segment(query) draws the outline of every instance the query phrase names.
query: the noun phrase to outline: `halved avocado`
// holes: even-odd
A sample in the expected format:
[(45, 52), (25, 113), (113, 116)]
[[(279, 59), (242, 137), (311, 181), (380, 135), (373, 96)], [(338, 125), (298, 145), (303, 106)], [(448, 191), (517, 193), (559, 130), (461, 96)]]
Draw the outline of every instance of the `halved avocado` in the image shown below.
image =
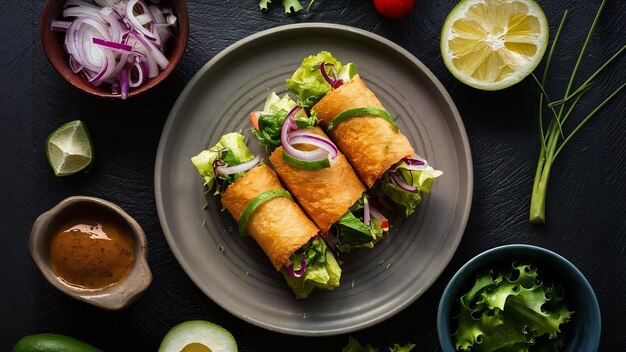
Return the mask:
[(165, 336), (159, 348), (158, 352), (234, 352), (238, 351), (236, 342), (233, 336), (227, 330), (220, 326), (207, 321), (197, 320), (181, 323), (173, 327)]
[(42, 333), (23, 337), (13, 347), (12, 352), (102, 352), (102, 351), (82, 341), (63, 335), (48, 333)]

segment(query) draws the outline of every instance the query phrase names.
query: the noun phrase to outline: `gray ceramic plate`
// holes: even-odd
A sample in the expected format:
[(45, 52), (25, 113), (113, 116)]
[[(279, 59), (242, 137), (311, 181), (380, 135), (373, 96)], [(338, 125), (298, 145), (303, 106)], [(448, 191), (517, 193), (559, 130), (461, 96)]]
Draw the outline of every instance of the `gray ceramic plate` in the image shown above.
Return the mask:
[[(211, 60), (193, 77), (176, 102), (165, 125), (158, 150), (155, 171), (156, 204), (164, 233), (175, 256), (196, 285), (214, 301), (233, 314), (255, 325), (283, 333), (298, 335), (330, 335), (350, 332), (381, 322), (411, 304), (435, 281), (452, 257), (463, 234), (470, 209), (473, 185), (471, 155), (462, 121), (449, 95), (430, 71), (410, 53), (382, 37), (355, 28), (325, 24), (303, 24), (279, 27), (250, 36), (229, 47)], [(218, 141), (221, 134), (243, 130), (253, 151), (262, 152), (257, 142), (250, 134), (249, 111), (261, 109), (269, 91), (286, 93), (284, 82), (299, 65), (302, 58), (327, 49), (342, 62), (356, 62), (361, 75), (392, 115), (398, 117), (398, 125), (411, 141), (417, 152), (444, 173), (417, 213), (407, 220), (393, 219), (393, 229), (387, 238), (373, 249), (341, 256), (344, 263), (341, 287), (331, 292), (316, 292), (305, 300), (296, 300), (280, 274), (276, 272), (262, 251), (251, 238), (240, 238), (235, 231), (236, 225), (228, 213), (222, 211), (218, 200), (204, 197), (201, 179), (189, 158)], [(208, 210), (202, 210), (208, 200)]]

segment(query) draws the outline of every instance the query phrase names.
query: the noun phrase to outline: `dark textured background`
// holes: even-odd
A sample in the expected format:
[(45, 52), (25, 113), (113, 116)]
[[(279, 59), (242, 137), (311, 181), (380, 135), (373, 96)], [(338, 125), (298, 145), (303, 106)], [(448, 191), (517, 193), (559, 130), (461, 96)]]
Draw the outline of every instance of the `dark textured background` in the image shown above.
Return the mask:
[[(349, 336), (306, 338), (281, 335), (252, 326), (227, 313), (200, 292), (177, 263), (161, 231), (154, 203), (153, 176), (155, 156), (161, 130), (175, 99), (195, 72), (221, 50), (253, 32), (285, 24), (314, 21), (347, 24), (377, 33), (403, 46), (429, 67), (449, 91), (463, 118), (472, 148), (475, 176), (474, 200), (468, 226), (457, 253), (438, 281), (410, 307), (382, 324), (352, 334), (360, 340), (382, 348), (395, 343), (418, 343), (418, 351), (439, 351), (435, 325), (438, 300), (448, 280), (463, 263), (484, 250), (507, 243), (529, 243), (551, 249), (571, 260), (588, 278), (597, 295), (602, 310), (602, 351), (626, 351), (626, 187), (626, 92), (620, 95), (583, 129), (559, 157), (551, 175), (547, 204), (547, 226), (532, 226), (527, 220), (531, 188), (538, 154), (536, 91), (529, 79), (501, 92), (481, 92), (459, 83), (445, 68), (439, 54), (439, 33), (446, 15), (457, 2), (453, 0), (417, 0), (413, 15), (404, 20), (392, 21), (379, 18), (370, 0), (316, 0), (311, 13), (284, 15), (279, 0), (265, 13), (258, 10), (257, 0), (189, 0), (190, 30), (189, 46), (178, 68), (167, 80), (151, 91), (126, 102), (103, 100), (82, 94), (66, 83), (50, 66), (41, 47), (38, 27), (43, 0), (25, 1), (0, 1), (1, 58), (0, 65), (0, 324), (0, 350), (6, 351), (22, 336), (42, 332), (55, 332), (80, 338), (107, 351), (155, 351), (168, 329), (181, 321), (196, 319), (210, 320), (232, 331), (242, 351), (340, 351)], [(147, 233), (154, 281), (144, 297), (123, 312), (107, 312), (68, 298), (47, 283), (34, 264), (28, 252), (28, 237), (34, 218), (67, 196), (79, 194), (98, 196), (117, 203), (138, 220)], [(570, 9), (569, 21), (553, 65), (548, 91), (554, 97), (561, 95), (570, 70), (600, 1), (596, 0), (539, 0), (554, 30), (564, 9)], [(56, 179), (47, 163), (44, 151), (45, 137), (60, 124), (73, 119), (84, 119), (92, 133), (97, 159), (89, 173)], [(617, 49), (626, 44), (626, 2), (609, 0), (578, 77), (585, 78)], [(579, 105), (586, 112), (626, 80), (626, 55), (615, 63)]]

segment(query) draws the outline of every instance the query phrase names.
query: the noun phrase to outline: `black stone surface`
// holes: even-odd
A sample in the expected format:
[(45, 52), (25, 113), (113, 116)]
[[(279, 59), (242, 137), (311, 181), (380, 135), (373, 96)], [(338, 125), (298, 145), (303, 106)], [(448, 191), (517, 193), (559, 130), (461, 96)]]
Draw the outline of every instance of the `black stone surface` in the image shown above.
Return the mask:
[[(0, 350), (6, 351), (22, 336), (48, 331), (77, 337), (107, 351), (155, 351), (168, 329), (181, 321), (205, 318), (232, 331), (241, 351), (341, 351), (349, 336), (306, 338), (278, 334), (245, 323), (220, 308), (195, 287), (174, 258), (161, 231), (154, 203), (153, 177), (155, 156), (161, 130), (175, 99), (195, 72), (216, 54), (239, 39), (264, 29), (291, 23), (322, 22), (346, 24), (377, 33), (403, 46), (429, 67), (449, 91), (463, 118), (472, 149), (475, 177), (474, 199), (467, 229), (454, 258), (436, 283), (407, 309), (379, 325), (351, 334), (359, 340), (383, 349), (394, 343), (417, 343), (417, 351), (437, 351), (436, 310), (441, 293), (454, 272), (469, 259), (488, 248), (511, 243), (528, 243), (554, 250), (572, 261), (587, 277), (596, 292), (602, 311), (602, 338), (600, 351), (626, 351), (626, 162), (626, 91), (609, 104), (574, 138), (559, 157), (551, 175), (547, 203), (547, 225), (534, 226), (527, 222), (531, 188), (539, 150), (537, 115), (537, 91), (530, 79), (500, 92), (482, 92), (459, 83), (444, 67), (439, 50), (440, 27), (457, 0), (417, 0), (413, 15), (397, 22), (380, 18), (369, 0), (316, 0), (311, 12), (285, 16), (278, 0), (265, 13), (258, 10), (257, 1), (189, 0), (190, 38), (184, 58), (173, 74), (158, 87), (128, 101), (103, 100), (80, 93), (64, 81), (49, 64), (40, 43), (39, 22), (44, 1), (0, 1), (1, 60), (0, 78)], [(147, 234), (154, 282), (144, 296), (129, 308), (119, 312), (107, 312), (66, 297), (46, 282), (28, 253), (28, 238), (34, 218), (67, 196), (80, 194), (98, 196), (122, 205), (143, 226)], [(554, 31), (565, 8), (571, 13), (552, 66), (548, 92), (553, 98), (561, 95), (600, 0), (595, 0), (540, 1)], [(96, 150), (95, 166), (87, 173), (64, 178), (55, 178), (45, 158), (44, 145), (46, 136), (62, 123), (79, 118), (88, 124)], [(609, 0), (580, 70), (578, 84), (614, 52), (626, 44), (626, 2)], [(626, 80), (626, 55), (612, 65), (581, 103), (580, 113), (587, 112)]]

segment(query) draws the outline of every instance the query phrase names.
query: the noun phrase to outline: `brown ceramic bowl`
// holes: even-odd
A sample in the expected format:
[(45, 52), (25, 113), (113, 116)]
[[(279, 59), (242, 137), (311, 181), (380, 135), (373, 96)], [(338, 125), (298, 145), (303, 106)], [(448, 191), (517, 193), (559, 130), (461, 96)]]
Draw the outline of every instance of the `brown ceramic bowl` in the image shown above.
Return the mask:
[[(53, 208), (39, 216), (34, 223), (31, 233), (29, 246), (32, 257), (44, 276), (51, 284), (62, 292), (72, 297), (105, 309), (114, 310), (119, 310), (131, 304), (143, 294), (152, 281), (152, 275), (147, 262), (147, 243), (145, 235), (141, 227), (133, 218), (117, 205), (99, 198), (83, 196), (74, 196), (65, 199)], [(99, 289), (84, 289), (66, 283), (55, 274), (50, 263), (50, 242), (55, 233), (60, 230), (60, 226), (75, 217), (91, 213), (109, 217), (115, 220), (128, 229), (134, 240), (134, 261), (131, 266), (130, 272), (120, 281), (110, 286)]]
[[(64, 48), (64, 33), (51, 31), (51, 23), (55, 20), (63, 20), (62, 13), (62, 8), (66, 0), (46, 0), (42, 15), (40, 31), (44, 50), (51, 64), (62, 77), (73, 86), (89, 94), (105, 98), (113, 98), (120, 99), (120, 95), (111, 93), (110, 85), (106, 84), (95, 86), (89, 83), (78, 73), (74, 73), (69, 65), (69, 57)], [(184, 0), (165, 0), (160, 3), (172, 9), (177, 17), (177, 22), (173, 37), (166, 44), (166, 56), (170, 62), (166, 69), (160, 72), (159, 75), (146, 81), (138, 87), (130, 89), (128, 97), (137, 95), (155, 86), (169, 75), (179, 63), (186, 49), (189, 32), (188, 12)]]

